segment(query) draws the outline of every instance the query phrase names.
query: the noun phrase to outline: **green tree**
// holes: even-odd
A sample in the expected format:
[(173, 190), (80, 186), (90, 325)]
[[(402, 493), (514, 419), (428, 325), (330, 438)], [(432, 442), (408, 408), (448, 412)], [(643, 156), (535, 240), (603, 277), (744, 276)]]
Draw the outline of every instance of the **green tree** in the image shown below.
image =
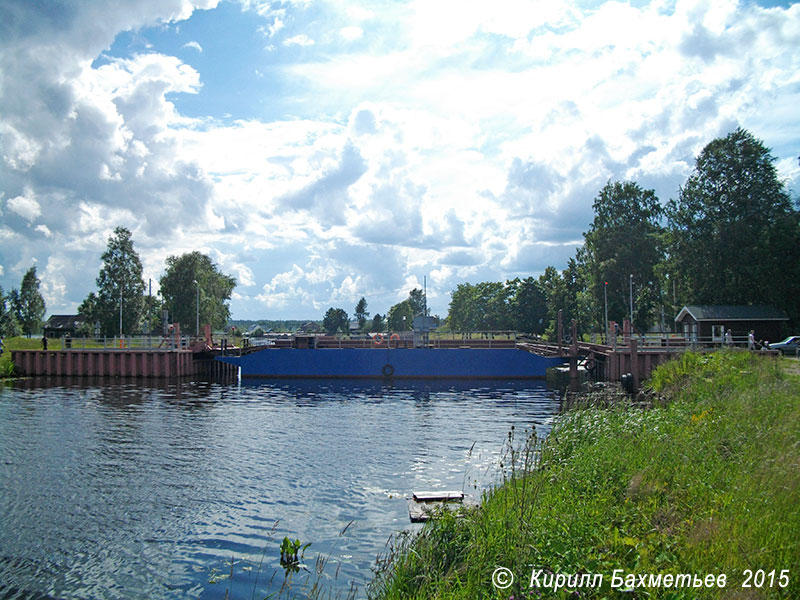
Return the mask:
[(13, 337), (21, 334), (22, 330), (12, 308), (10, 300), (11, 295), (7, 296), (3, 293), (2, 287), (0, 287), (0, 337)]
[(522, 280), (516, 279), (508, 282), (513, 290), (510, 309), (512, 314), (513, 329), (528, 333), (543, 334), (545, 329), (547, 316), (546, 297), (539, 284), (532, 276)]
[(478, 293), (477, 286), (467, 283), (461, 283), (451, 294), (451, 301), (449, 305), (448, 316), (448, 323), (450, 328), (454, 331), (466, 332), (467, 331), (475, 331), (479, 328), (480, 316), (480, 310), (478, 306)]
[(418, 288), (415, 288), (410, 291), (408, 299), (413, 316), (423, 315), (425, 308), (425, 298), (423, 290)]
[(387, 316), (387, 326), (390, 331), (407, 331), (412, 329), (414, 312), (410, 301), (407, 299), (390, 307)]
[(381, 332), (385, 331), (385, 324), (384, 317), (377, 312), (373, 317), (371, 324), (371, 332)]
[(452, 294), (449, 310), (449, 317), (450, 327), (456, 331), (490, 331), (509, 330), (515, 327), (512, 305), (512, 297), (515, 292), (515, 285), (511, 282), (482, 282), (474, 285), (468, 283), (460, 284)]
[[(608, 182), (593, 202), (594, 220), (585, 235), (584, 250), (579, 250), (575, 273), (583, 264), (584, 285), (592, 300), (584, 299), (583, 306), (594, 308), (591, 315), (584, 315), (598, 325), (602, 325), (605, 300), (604, 291), (607, 291), (609, 320), (619, 321), (630, 316), (630, 287), (632, 274), (634, 287), (634, 325), (642, 331), (654, 323), (661, 286), (657, 268), (664, 259), (664, 230), (661, 224), (663, 210), (653, 190), (645, 190), (633, 182)], [(573, 291), (581, 286), (573, 286)]]
[(94, 335), (95, 331), (95, 324), (99, 322), (98, 297), (94, 292), (90, 292), (89, 294), (78, 307), (78, 313), (85, 317), (84, 323), (79, 329), (79, 335), (86, 337), (90, 337)]
[(337, 332), (348, 333), (349, 331), (349, 318), (347, 314), (343, 309), (330, 307), (325, 313), (322, 324), (323, 328), (330, 336)]
[(508, 330), (513, 328), (511, 309), (511, 297), (514, 289), (506, 283), (500, 282), (484, 282), (477, 285), (477, 298), (480, 311), (480, 320), (478, 324), (478, 329), (484, 331), (493, 331)]
[(40, 282), (36, 274), (36, 266), (34, 265), (24, 274), (19, 291), (12, 290), (12, 308), (15, 317), (24, 333), (29, 336), (40, 333), (45, 312), (45, 302), (39, 290)]
[(198, 305), (200, 326), (207, 323), (215, 330), (224, 329), (230, 317), (229, 301), (236, 284), (235, 278), (222, 273), (214, 262), (206, 255), (197, 250), (180, 256), (169, 256), (166, 261), (166, 272), (160, 279), (161, 294), (174, 322), (179, 322), (183, 331), (193, 331), (197, 336)]
[[(545, 303), (547, 308), (546, 325), (545, 332), (549, 338), (554, 339), (557, 333), (557, 318), (558, 310), (564, 310), (566, 303), (566, 299), (567, 291), (565, 283), (559, 271), (554, 266), (548, 266), (539, 278), (538, 283), (545, 296)], [(562, 317), (566, 327), (566, 316), (562, 313)]]
[(158, 333), (162, 332), (163, 325), (162, 308), (162, 301), (158, 295), (154, 296), (148, 295), (144, 296), (143, 317), (143, 328), (146, 333)]
[(591, 327), (591, 300), (587, 293), (587, 266), (585, 262), (586, 255), (584, 247), (579, 247), (574, 257), (568, 259), (567, 266), (561, 273), (564, 289), (564, 300), (563, 313), (565, 329), (570, 326), (571, 320), (576, 320), (579, 334)]
[(359, 328), (363, 331), (365, 328), (369, 314), (367, 310), (367, 302), (363, 296), (358, 302), (355, 308), (355, 317), (359, 324)]
[(123, 227), (117, 227), (109, 238), (107, 248), (101, 257), (103, 264), (96, 280), (97, 294), (91, 293), (79, 307), (79, 312), (90, 324), (99, 323), (101, 335), (110, 336), (126, 333), (138, 333), (144, 308), (143, 294), (145, 287), (142, 277), (142, 265), (138, 253), (134, 250), (131, 232)]
[(409, 293), (408, 297), (403, 301), (390, 307), (386, 316), (387, 322), (387, 326), (390, 331), (407, 331), (413, 329), (413, 318), (423, 314), (425, 309), (425, 299), (423, 290), (414, 287)]
[(774, 165), (775, 160), (768, 149), (748, 131), (739, 128), (727, 136), (710, 141), (697, 158), (694, 171), (679, 192), (678, 199), (670, 202), (668, 208), (670, 256), (668, 271), (677, 284), (679, 300), (684, 303), (733, 304), (772, 303), (793, 312), (795, 320), (799, 317), (797, 303), (800, 281), (800, 221)]

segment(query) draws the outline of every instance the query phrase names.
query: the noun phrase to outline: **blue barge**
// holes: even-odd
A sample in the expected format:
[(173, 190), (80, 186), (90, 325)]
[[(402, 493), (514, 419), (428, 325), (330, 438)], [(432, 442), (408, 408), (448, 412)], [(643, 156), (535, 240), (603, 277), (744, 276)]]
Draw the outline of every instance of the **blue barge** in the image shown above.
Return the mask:
[(544, 378), (548, 368), (563, 364), (567, 358), (542, 356), (519, 347), (513, 342), (502, 347), (472, 347), (463, 344), (457, 347), (416, 346), (387, 343), (358, 347), (351, 345), (326, 346), (321, 344), (299, 344), (295, 341), (291, 347), (269, 346), (257, 351), (239, 356), (217, 356), (216, 360), (238, 366), (242, 377), (287, 378), (374, 378), (523, 379)]

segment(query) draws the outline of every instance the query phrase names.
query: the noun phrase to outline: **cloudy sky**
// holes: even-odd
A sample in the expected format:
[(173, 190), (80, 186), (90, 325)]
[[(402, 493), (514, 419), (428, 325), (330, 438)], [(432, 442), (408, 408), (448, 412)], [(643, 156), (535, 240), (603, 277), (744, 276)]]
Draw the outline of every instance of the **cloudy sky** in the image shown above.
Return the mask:
[(606, 181), (630, 179), (655, 190), (663, 202), (675, 197), (704, 144), (742, 125), (772, 149), (780, 172), (795, 199), (800, 191), (800, 4), (767, 0), (665, 0), (618, 2), (590, 0), (361, 0), (138, 0), (2, 0), (0, 14), (0, 284), (7, 293), (36, 263), (49, 314), (73, 312), (92, 289), (109, 236), (116, 225), (129, 227), (155, 294), (166, 256), (200, 249), (239, 281), (231, 305), (233, 318), (319, 318), (330, 305), (351, 311), (362, 295), (373, 312), (383, 313), (427, 277), (430, 307), (443, 316), (457, 283), (539, 275), (549, 264), (562, 269), (592, 219), (591, 201)]

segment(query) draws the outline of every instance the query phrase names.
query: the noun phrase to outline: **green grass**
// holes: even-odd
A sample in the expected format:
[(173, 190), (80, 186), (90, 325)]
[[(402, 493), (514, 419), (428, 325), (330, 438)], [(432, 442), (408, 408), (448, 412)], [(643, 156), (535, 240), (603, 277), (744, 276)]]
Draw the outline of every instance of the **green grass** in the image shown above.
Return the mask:
[(41, 338), (29, 338), (22, 336), (7, 338), (3, 338), (4, 352), (0, 359), (0, 378), (14, 377), (13, 363), (11, 361), (11, 350), (36, 349), (41, 349)]
[[(462, 519), (446, 515), (428, 524), (418, 536), (399, 536), (384, 557), (369, 592), (374, 598), (609, 598), (800, 598), (800, 378), (786, 375), (780, 360), (743, 352), (722, 352), (706, 355), (690, 353), (657, 369), (649, 385), (658, 399), (650, 409), (623, 402), (610, 408), (584, 406), (561, 417), (544, 444), (529, 439), (520, 449), (512, 438), (504, 465), (504, 484), (485, 497), (481, 508)], [(638, 587), (631, 594), (609, 588), (615, 569), (638, 575), (660, 574), (727, 575), (726, 588)], [(533, 568), (549, 574), (603, 574), (602, 588), (583, 587), (556, 592), (528, 587)], [(741, 588), (745, 569), (775, 571), (773, 587)], [(516, 575), (514, 585), (502, 591), (492, 586), (492, 573), (501, 565)], [(781, 589), (777, 584), (782, 569), (788, 569), (789, 586)]]

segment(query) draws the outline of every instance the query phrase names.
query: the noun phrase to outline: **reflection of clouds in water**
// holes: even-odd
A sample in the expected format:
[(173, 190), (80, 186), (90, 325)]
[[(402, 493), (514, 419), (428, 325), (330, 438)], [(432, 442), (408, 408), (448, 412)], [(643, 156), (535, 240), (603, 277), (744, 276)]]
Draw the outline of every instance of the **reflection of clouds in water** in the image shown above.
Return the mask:
[[(54, 569), (73, 585), (59, 594), (103, 596), (124, 570), (127, 590), (152, 598), (174, 597), (175, 592), (215, 598), (206, 573), (229, 563), (231, 556), (257, 564), (263, 551), (273, 559), (283, 535), (313, 543), (307, 556), (332, 555), (339, 570), (338, 587), (353, 579), (361, 586), (371, 577), (370, 567), (392, 533), (409, 527), (406, 499), (416, 489), (462, 489), (475, 495), (498, 480), (497, 465), (511, 424), (518, 430), (548, 422), (558, 410), (558, 397), (543, 384), (526, 382), (494, 386), (486, 383), (401, 381), (390, 386), (370, 381), (248, 381), (236, 384), (113, 381), (103, 384), (87, 382), (52, 385), (39, 381), (7, 386), (0, 409), (0, 451), (12, 464), (0, 465), (0, 478), (9, 490), (0, 500), (7, 525), (0, 533), (0, 543), (24, 559), (31, 551), (19, 540), (42, 539), (47, 551), (62, 557)], [(41, 589), (36, 570), (0, 563), (0, 580), (22, 582), (25, 589)], [(270, 594), (272, 559), (258, 593)], [(254, 588), (247, 572), (236, 573), (237, 580), (250, 581), (244, 597)], [(35, 498), (33, 502), (17, 502), (12, 498)]]

